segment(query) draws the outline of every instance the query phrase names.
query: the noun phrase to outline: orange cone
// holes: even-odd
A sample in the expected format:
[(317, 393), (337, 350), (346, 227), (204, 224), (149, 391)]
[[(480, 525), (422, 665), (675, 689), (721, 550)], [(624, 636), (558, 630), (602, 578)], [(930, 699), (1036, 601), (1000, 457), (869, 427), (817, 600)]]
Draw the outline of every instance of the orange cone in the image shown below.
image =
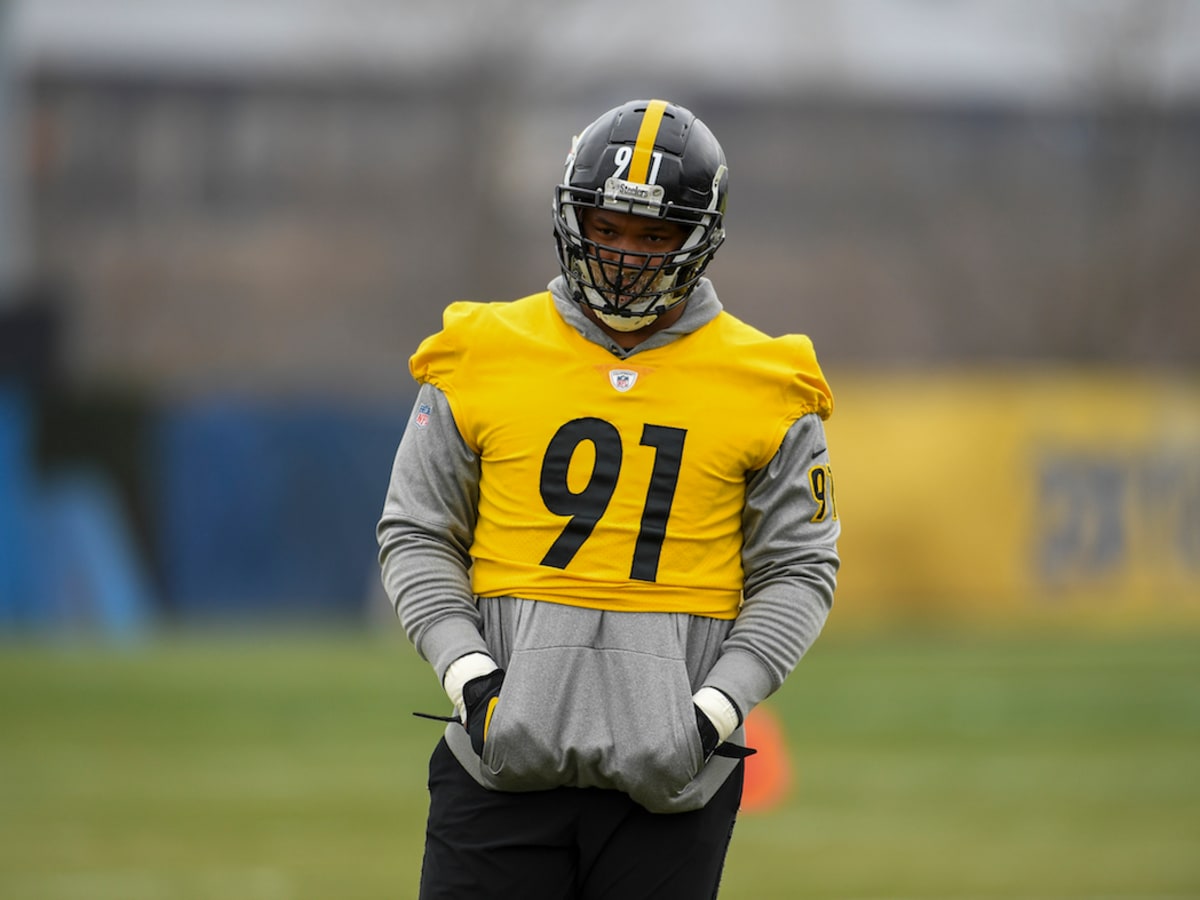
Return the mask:
[(766, 705), (759, 705), (745, 718), (746, 745), (757, 749), (758, 753), (745, 759), (745, 777), (741, 808), (745, 812), (760, 812), (772, 809), (783, 801), (791, 787), (792, 779), (791, 764), (782, 728), (778, 719)]

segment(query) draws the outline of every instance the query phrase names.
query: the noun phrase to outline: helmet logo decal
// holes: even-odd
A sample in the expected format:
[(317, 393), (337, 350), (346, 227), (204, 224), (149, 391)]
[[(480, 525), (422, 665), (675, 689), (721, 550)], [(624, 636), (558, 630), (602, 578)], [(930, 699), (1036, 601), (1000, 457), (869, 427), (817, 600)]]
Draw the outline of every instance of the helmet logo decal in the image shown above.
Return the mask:
[(625, 369), (613, 369), (608, 372), (610, 382), (615, 389), (619, 392), (628, 392), (634, 385), (639, 377), (636, 371)]

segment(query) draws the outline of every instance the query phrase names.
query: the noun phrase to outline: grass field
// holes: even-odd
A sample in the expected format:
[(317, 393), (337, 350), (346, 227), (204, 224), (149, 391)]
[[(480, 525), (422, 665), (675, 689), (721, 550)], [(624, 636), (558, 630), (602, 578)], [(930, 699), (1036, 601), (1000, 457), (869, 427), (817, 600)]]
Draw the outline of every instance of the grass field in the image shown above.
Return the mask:
[[(824, 637), (782, 692), (769, 702), (787, 735), (795, 786), (785, 802), (769, 811), (742, 815), (728, 861), (722, 898), (1090, 898), (1120, 900), (1200, 897), (1200, 640), (1195, 636), (988, 637), (977, 634), (841, 636)], [(415, 895), (425, 803), (424, 766), (440, 728), (408, 715), (412, 709), (444, 711), (433, 677), (405, 644), (390, 633), (163, 638), (120, 650), (65, 644), (0, 644), (0, 897), (16, 900), (183, 898), (403, 898)]]

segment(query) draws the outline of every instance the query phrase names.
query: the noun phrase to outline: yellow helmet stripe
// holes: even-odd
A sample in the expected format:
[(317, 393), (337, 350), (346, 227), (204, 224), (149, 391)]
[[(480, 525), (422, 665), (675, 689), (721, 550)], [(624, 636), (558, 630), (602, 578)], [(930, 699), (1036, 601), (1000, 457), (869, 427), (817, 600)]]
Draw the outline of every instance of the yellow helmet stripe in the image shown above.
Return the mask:
[(652, 153), (663, 116), (667, 105), (666, 101), (658, 100), (650, 100), (640, 126), (634, 149), (629, 172), (629, 181), (640, 184), (646, 184), (652, 158)]

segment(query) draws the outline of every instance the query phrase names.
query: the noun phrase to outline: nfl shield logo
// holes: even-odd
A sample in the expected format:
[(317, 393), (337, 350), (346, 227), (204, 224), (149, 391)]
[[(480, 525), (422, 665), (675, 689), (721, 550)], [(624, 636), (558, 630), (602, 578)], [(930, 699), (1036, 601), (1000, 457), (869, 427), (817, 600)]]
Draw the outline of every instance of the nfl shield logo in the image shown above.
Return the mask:
[(430, 419), (432, 408), (427, 404), (420, 404), (414, 420), (416, 426), (420, 428), (426, 427)]
[(632, 370), (614, 369), (609, 372), (610, 382), (615, 389), (620, 392), (627, 392), (633, 387), (638, 377), (638, 373)]

